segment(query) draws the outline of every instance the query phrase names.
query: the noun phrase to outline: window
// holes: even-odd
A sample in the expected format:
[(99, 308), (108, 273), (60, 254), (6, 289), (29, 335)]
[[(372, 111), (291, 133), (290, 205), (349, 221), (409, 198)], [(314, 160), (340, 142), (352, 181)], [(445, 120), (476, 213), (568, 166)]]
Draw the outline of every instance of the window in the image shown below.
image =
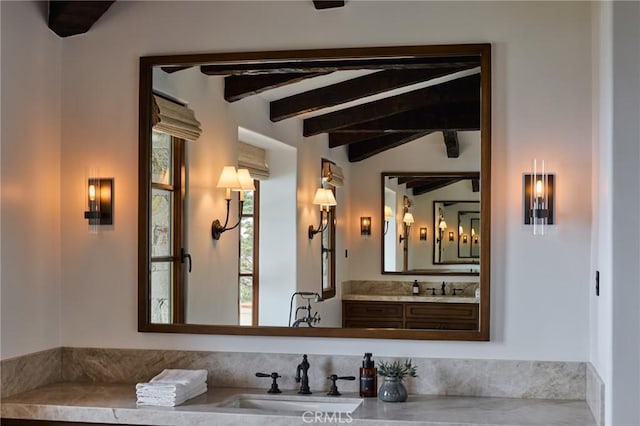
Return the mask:
[(152, 131), (152, 171), (151, 220), (150, 224), (151, 246), (151, 323), (184, 323), (183, 291), (182, 244), (182, 223), (184, 196), (184, 157), (185, 145), (184, 140), (156, 131)]
[(259, 295), (258, 264), (259, 218), (259, 181), (254, 179), (255, 192), (247, 192), (245, 196), (244, 206), (239, 227), (239, 270), (238, 279), (239, 289), (239, 300), (238, 304), (239, 312), (239, 325), (258, 325), (258, 299)]

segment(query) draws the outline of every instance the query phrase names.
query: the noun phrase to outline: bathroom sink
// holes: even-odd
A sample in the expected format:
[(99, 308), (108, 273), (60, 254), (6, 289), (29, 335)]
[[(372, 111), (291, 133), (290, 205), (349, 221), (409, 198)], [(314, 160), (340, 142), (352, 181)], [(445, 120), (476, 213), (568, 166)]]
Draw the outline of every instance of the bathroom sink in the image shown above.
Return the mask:
[(300, 413), (312, 411), (316, 412), (339, 413), (352, 413), (361, 405), (363, 400), (358, 398), (327, 397), (321, 396), (285, 395), (268, 395), (240, 394), (232, 397), (221, 404), (220, 407), (233, 408), (254, 409), (275, 412), (291, 412)]

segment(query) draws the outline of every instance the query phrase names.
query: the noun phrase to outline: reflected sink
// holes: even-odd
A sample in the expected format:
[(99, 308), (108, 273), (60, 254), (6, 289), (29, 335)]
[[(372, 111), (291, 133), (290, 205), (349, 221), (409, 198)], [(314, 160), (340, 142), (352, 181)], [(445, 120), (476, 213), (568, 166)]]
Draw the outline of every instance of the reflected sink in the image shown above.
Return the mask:
[(275, 412), (287, 412), (302, 413), (311, 411), (316, 412), (339, 413), (352, 413), (361, 405), (363, 400), (358, 398), (327, 397), (294, 395), (270, 395), (238, 394), (220, 404), (220, 407), (233, 408), (254, 409)]

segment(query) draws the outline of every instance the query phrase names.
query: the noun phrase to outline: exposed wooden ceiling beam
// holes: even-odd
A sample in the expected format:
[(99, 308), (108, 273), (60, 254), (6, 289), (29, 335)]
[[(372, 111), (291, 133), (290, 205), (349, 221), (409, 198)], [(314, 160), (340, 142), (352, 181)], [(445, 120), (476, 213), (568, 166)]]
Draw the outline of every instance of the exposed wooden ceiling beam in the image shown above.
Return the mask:
[(398, 70), (386, 70), (377, 72), (320, 88), (301, 93), (271, 102), (270, 107), (270, 119), (275, 122), (302, 114), (337, 105), (369, 96), (386, 92), (395, 89), (426, 81), (470, 68), (468, 67), (455, 67), (424, 69)]
[(378, 134), (370, 132), (345, 132), (341, 133), (329, 133), (329, 148), (335, 148), (341, 146), (350, 144), (373, 138), (378, 136), (382, 136), (386, 134), (385, 132), (379, 132)]
[(472, 192), (480, 192), (480, 180), (479, 178), (476, 178), (472, 179)]
[(443, 135), (444, 141), (446, 147), (447, 157), (450, 158), (459, 158), (459, 144), (457, 132), (453, 131), (443, 131)]
[(425, 136), (431, 132), (422, 132), (410, 134), (404, 133), (389, 134), (373, 138), (365, 141), (354, 143), (348, 145), (348, 158), (350, 162), (358, 162), (375, 155)]
[(115, 1), (61, 1), (51, 0), (49, 3), (48, 27), (61, 37), (66, 37), (84, 33), (89, 30)]
[(345, 4), (345, 0), (313, 0), (314, 7), (318, 10), (334, 8), (343, 7)]
[(358, 123), (379, 119), (420, 107), (432, 106), (444, 103), (460, 103), (477, 102), (478, 116), (480, 107), (479, 101), (480, 91), (480, 74), (472, 75), (437, 85), (386, 98), (365, 104), (305, 119), (303, 123), (303, 135), (307, 137), (321, 133), (335, 131), (348, 127), (352, 127)]
[(225, 90), (224, 98), (229, 102), (234, 102), (249, 96), (264, 92), (264, 91), (291, 84), (310, 78), (325, 74), (327, 73), (284, 73), (280, 74), (244, 75), (236, 75), (226, 76), (224, 80)]
[(449, 130), (480, 130), (480, 104), (478, 99), (478, 103), (457, 103), (449, 105), (424, 107), (399, 113), (378, 119), (372, 120), (333, 130), (336, 133), (349, 133), (353, 132), (359, 134), (368, 132), (377, 133), (383, 132), (388, 133), (406, 133), (442, 131)]
[(455, 183), (463, 179), (459, 177), (457, 178), (444, 178), (434, 179), (429, 182), (424, 182), (420, 185), (413, 186), (413, 195), (416, 196), (420, 195), (440, 189)]
[(191, 68), (191, 66), (162, 66), (161, 69), (166, 73), (170, 74), (183, 70)]
[(222, 63), (204, 65), (200, 67), (202, 73), (209, 75), (250, 75), (292, 73), (297, 72), (331, 72), (343, 70), (382, 69), (446, 68), (451, 67), (466, 67), (479, 66), (479, 56), (448, 56), (446, 57), (406, 57), (400, 58), (394, 57), (375, 59), (351, 59), (301, 60), (291, 61), (254, 62)]

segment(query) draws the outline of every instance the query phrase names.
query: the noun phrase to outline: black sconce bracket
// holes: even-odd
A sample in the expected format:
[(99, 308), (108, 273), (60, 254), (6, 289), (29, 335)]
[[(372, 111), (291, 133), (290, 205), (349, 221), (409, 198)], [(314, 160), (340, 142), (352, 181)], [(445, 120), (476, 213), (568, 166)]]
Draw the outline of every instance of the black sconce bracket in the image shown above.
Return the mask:
[(89, 210), (84, 212), (84, 218), (89, 220), (89, 225), (113, 225), (113, 198), (114, 178), (91, 178), (87, 181), (89, 186), (94, 185), (95, 191), (95, 200), (89, 200)]

